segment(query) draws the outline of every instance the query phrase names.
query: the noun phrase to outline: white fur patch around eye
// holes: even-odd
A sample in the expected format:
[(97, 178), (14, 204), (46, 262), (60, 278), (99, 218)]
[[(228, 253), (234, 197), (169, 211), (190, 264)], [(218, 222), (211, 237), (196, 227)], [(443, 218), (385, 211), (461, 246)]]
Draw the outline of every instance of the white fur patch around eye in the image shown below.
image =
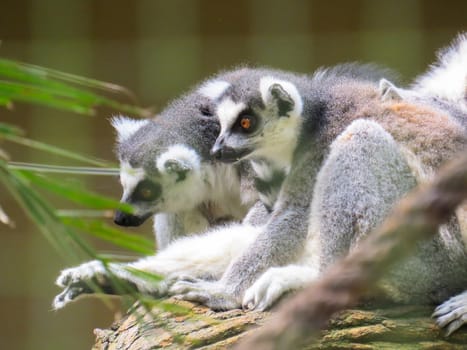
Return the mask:
[(182, 144), (178, 144), (172, 146), (168, 148), (166, 152), (162, 153), (156, 160), (156, 165), (158, 169), (161, 173), (165, 172), (165, 163), (169, 160), (174, 160), (181, 163), (189, 168), (193, 171), (199, 170), (201, 165), (201, 159), (197, 152), (193, 149), (188, 146)]
[(127, 162), (122, 162), (120, 166), (120, 181), (124, 191), (123, 196), (125, 198), (134, 190), (139, 182), (143, 180), (145, 176), (145, 171), (141, 168), (134, 168)]
[(208, 98), (212, 100), (216, 100), (217, 99), (229, 88), (231, 84), (225, 81), (208, 81), (202, 85), (198, 91), (199, 93)]
[(271, 96), (270, 91), (270, 87), (275, 84), (278, 84), (287, 92), (294, 102), (294, 107), (290, 114), (291, 115), (300, 116), (303, 110), (303, 101), (296, 87), (293, 83), (275, 78), (271, 76), (267, 76), (262, 78), (261, 78), (259, 87), (263, 102), (268, 105), (273, 97)]
[(217, 114), (219, 118), (221, 126), (221, 134), (223, 134), (226, 130), (230, 128), (237, 118), (240, 112), (245, 109), (246, 105), (243, 103), (235, 103), (231, 98), (227, 98), (220, 102), (217, 108)]
[(119, 144), (126, 140), (130, 137), (138, 130), (149, 122), (149, 120), (142, 119), (138, 120), (139, 119), (133, 119), (123, 116), (116, 116), (111, 118), (111, 124), (117, 132), (117, 140)]

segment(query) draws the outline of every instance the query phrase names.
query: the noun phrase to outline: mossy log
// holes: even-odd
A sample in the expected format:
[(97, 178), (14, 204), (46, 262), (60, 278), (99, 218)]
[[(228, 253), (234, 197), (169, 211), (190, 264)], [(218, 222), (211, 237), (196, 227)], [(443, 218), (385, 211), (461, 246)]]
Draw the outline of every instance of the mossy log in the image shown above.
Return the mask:
[[(152, 313), (141, 316), (145, 310), (127, 315), (107, 330), (95, 329), (96, 341), (93, 350), (133, 350), (164, 349), (200, 349), (209, 350), (229, 348), (257, 329), (266, 321), (274, 317), (274, 313), (250, 312), (235, 310), (224, 312), (214, 312), (203, 306), (199, 306), (188, 302), (171, 300), (176, 304), (185, 307), (192, 312), (188, 315), (181, 315), (155, 308)], [(335, 350), (350, 349), (368, 350), (373, 349), (445, 349), (450, 350), (467, 349), (467, 328), (463, 328), (449, 337), (445, 337), (443, 331), (437, 327), (430, 316), (434, 308), (426, 306), (399, 306), (382, 309), (362, 309), (345, 311), (332, 320), (327, 331), (323, 331), (317, 343), (306, 346), (305, 349), (331, 349)]]

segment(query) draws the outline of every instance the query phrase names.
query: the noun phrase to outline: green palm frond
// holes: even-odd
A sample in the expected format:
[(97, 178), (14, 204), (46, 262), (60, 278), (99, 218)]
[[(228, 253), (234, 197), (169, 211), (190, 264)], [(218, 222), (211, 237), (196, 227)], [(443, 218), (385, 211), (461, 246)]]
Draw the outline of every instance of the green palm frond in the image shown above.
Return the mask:
[(5, 59), (0, 59), (0, 105), (9, 107), (15, 102), (25, 102), (47, 106), (70, 111), (81, 114), (94, 115), (96, 107), (103, 106), (136, 116), (147, 117), (151, 116), (151, 111), (130, 104), (122, 103), (95, 93), (91, 90), (98, 90), (110, 93), (117, 93), (134, 99), (132, 94), (126, 89), (120, 86), (46, 68)]
[[(119, 171), (114, 164), (81, 153), (28, 138), (22, 129), (10, 123), (0, 122), (0, 140), (20, 145), (89, 165), (88, 167), (78, 166), (65, 166), (33, 163), (17, 162), (10, 159), (5, 149), (0, 148), (0, 184), (7, 189), (46, 238), (67, 261), (75, 263), (87, 259), (100, 259), (105, 265), (110, 261), (108, 255), (97, 253), (81, 233), (104, 240), (139, 255), (154, 254), (154, 243), (140, 236), (128, 234), (106, 224), (98, 219), (103, 216), (108, 216), (116, 209), (131, 213), (132, 207), (88, 190), (65, 183), (50, 176), (51, 173), (90, 175), (117, 176)], [(134, 96), (126, 89), (120, 86), (46, 68), (5, 59), (0, 59), (0, 108), (11, 108), (15, 103), (20, 102), (52, 107), (85, 115), (95, 115), (97, 107), (108, 107), (118, 112), (146, 118), (153, 112), (130, 103), (123, 103), (112, 98), (106, 97), (102, 93), (118, 95), (129, 101), (135, 101)], [(61, 210), (53, 207), (47, 199), (41, 194), (45, 192), (55, 194), (66, 200), (79, 205), (83, 209)], [(0, 224), (13, 224), (7, 215), (8, 208), (0, 207)], [(130, 272), (150, 281), (160, 280), (161, 277), (135, 271)], [(130, 287), (115, 279), (111, 279), (117, 289), (131, 291)], [(134, 299), (138, 296), (130, 292)]]

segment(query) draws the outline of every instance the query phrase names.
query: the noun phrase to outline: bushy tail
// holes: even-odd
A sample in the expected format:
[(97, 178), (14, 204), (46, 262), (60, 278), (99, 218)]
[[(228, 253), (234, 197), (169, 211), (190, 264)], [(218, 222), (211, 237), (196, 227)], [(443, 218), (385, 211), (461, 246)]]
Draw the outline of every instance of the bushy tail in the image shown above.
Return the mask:
[(429, 71), (417, 78), (412, 86), (412, 89), (424, 95), (447, 100), (447, 101), (456, 103), (467, 111), (467, 32), (459, 35), (449, 47), (441, 50), (438, 54), (438, 60), (430, 67)]

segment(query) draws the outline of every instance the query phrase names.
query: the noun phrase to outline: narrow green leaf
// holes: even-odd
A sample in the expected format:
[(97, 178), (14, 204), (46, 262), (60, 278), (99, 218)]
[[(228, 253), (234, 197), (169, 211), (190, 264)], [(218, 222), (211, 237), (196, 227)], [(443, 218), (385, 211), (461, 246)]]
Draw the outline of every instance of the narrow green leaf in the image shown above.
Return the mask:
[(44, 189), (55, 193), (73, 202), (85, 205), (90, 208), (99, 209), (117, 209), (129, 213), (133, 211), (132, 207), (128, 204), (122, 203), (116, 200), (110, 199), (101, 195), (69, 185), (61, 181), (40, 175), (35, 174), (29, 171), (15, 171), (35, 185), (36, 185)]
[(0, 59), (0, 75), (9, 78), (8, 80), (3, 80), (7, 86), (13, 86), (26, 88), (35, 87), (43, 91), (47, 91), (52, 94), (60, 96), (72, 98), (92, 104), (99, 100), (99, 96), (88, 91), (76, 88), (69, 85), (52, 79), (41, 73), (39, 69), (22, 69), (16, 63), (9, 64), (5, 64), (5, 61)]
[(59, 109), (68, 110), (79, 114), (92, 115), (96, 114), (93, 108), (97, 104), (97, 100), (81, 100), (76, 96), (68, 94), (63, 90), (55, 90), (48, 88), (22, 84), (14, 82), (4, 81), (0, 81), (0, 95), (13, 101), (18, 101), (38, 104)]
[(125, 254), (119, 251), (107, 251), (109, 250), (101, 251), (103, 250), (99, 251), (99, 257), (105, 259), (109, 261), (124, 262), (130, 262), (134, 261), (139, 258), (140, 258), (140, 254)]
[(56, 108), (68, 110), (82, 114), (91, 115), (95, 113), (94, 108), (98, 106), (107, 106), (134, 115), (144, 117), (148, 117), (153, 114), (150, 110), (119, 102), (96, 94), (90, 91), (74, 87), (69, 83), (88, 88), (97, 89), (124, 94), (133, 98), (133, 94), (126, 89), (117, 85), (103, 82), (45, 68), (3, 59), (0, 59), (0, 75), (8, 79), (0, 81), (0, 95), (4, 105), (6, 105), (12, 101), (18, 101), (41, 104)]
[(24, 133), (22, 129), (12, 124), (0, 122), (0, 137), (2, 137), (2, 135), (16, 135), (18, 136), (23, 134)]
[(8, 109), (11, 109), (13, 106), (12, 100), (11, 99), (4, 96), (0, 96), (0, 106), (4, 107)]
[(110, 165), (103, 161), (71, 151), (67, 150), (38, 141), (33, 140), (19, 136), (10, 134), (6, 134), (1, 136), (8, 141), (23, 145), (28, 147), (46, 152), (57, 155), (67, 158), (98, 166), (107, 167)]
[(176, 304), (169, 301), (164, 300), (157, 304), (159, 308), (166, 312), (168, 312), (172, 313), (176, 315), (186, 315), (192, 313), (192, 312), (193, 311), (188, 308), (181, 305)]
[(55, 173), (64, 174), (87, 175), (118, 176), (120, 172), (120, 168), (104, 168), (84, 167), (66, 166), (62, 166), (43, 164), (20, 162), (8, 162), (8, 168), (12, 170), (25, 170), (37, 172), (42, 173)]
[(58, 217), (54, 214), (54, 210), (43, 200), (41, 196), (34, 191), (22, 178), (17, 176), (8, 170), (5, 162), (0, 161), (0, 179), (16, 200), (30, 217), (37, 225), (40, 230), (56, 250), (67, 260), (80, 261), (76, 248), (78, 247), (91, 258), (96, 258), (96, 254), (87, 244), (84, 240), (80, 239), (76, 233), (62, 223)]
[(47, 68), (25, 63), (4, 59), (0, 59), (0, 75), (2, 75), (19, 80), (30, 82), (49, 84), (51, 82), (57, 83), (53, 80), (55, 79), (82, 86), (126, 95), (134, 100), (135, 98), (133, 93), (124, 87), (111, 83), (103, 82), (88, 78)]
[(62, 217), (61, 219), (63, 223), (70, 226), (81, 230), (91, 235), (112, 243), (117, 246), (125, 248), (132, 251), (146, 255), (154, 254), (155, 248), (152, 241), (140, 236), (130, 234), (109, 226), (100, 221), (94, 220), (85, 220), (76, 218)]
[(133, 275), (140, 278), (145, 280), (151, 283), (158, 283), (164, 280), (164, 277), (156, 274), (134, 268), (128, 266), (124, 268)]
[(108, 218), (112, 218), (114, 214), (113, 210), (104, 210), (82, 209), (58, 209), (60, 210), (56, 210), (56, 212), (57, 216), (65, 218)]

